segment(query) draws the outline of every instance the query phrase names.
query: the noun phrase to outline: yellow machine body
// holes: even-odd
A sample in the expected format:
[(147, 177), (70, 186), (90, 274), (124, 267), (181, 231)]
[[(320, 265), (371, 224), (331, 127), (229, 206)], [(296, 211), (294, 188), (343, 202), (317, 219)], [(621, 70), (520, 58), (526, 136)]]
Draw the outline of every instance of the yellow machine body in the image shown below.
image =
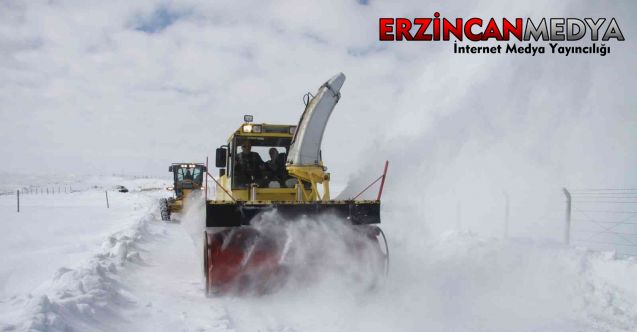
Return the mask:
[(187, 163), (173, 163), (169, 168), (169, 172), (173, 173), (173, 187), (167, 188), (175, 193), (174, 197), (163, 199), (160, 200), (160, 209), (162, 220), (170, 220), (172, 213), (183, 211), (185, 202), (192, 193), (201, 190), (203, 186), (203, 181), (204, 175), (207, 170), (206, 166), (201, 163), (195, 163), (189, 162)]
[[(253, 200), (265, 203), (278, 201), (293, 202), (330, 201), (329, 182), (329, 173), (325, 173), (325, 168), (321, 161), (318, 165), (306, 166), (299, 166), (287, 165), (286, 168), (291, 178), (295, 178), (297, 183), (293, 187), (287, 188), (263, 188), (259, 187), (255, 188), (253, 193), (251, 188), (232, 188), (230, 174), (226, 173), (219, 178), (220, 185), (216, 187), (216, 200), (209, 201), (210, 204), (236, 201), (249, 201)], [(228, 146), (233, 146), (232, 144), (239, 139), (244, 138), (258, 141), (259, 138), (282, 138), (292, 140), (295, 126), (291, 125), (279, 125), (259, 124), (255, 126), (261, 126), (261, 133), (245, 132), (243, 128), (250, 127), (254, 128), (255, 124), (248, 123), (244, 123), (228, 138)], [(234, 152), (230, 151), (228, 158), (234, 157)], [(278, 133), (268, 132), (270, 128)], [(319, 192), (319, 185), (321, 185), (322, 193)], [(287, 133), (280, 132), (287, 129)], [(305, 183), (301, 187), (298, 183)]]
[[(331, 200), (329, 186), (330, 176), (320, 159), (315, 165), (306, 165), (298, 166), (287, 163), (285, 167), (288, 178), (286, 187), (280, 187), (260, 186), (253, 183), (241, 186), (237, 185), (233, 167), (233, 160), (238, 152), (238, 147), (241, 142), (251, 141), (254, 146), (268, 141), (291, 142), (296, 126), (286, 125), (255, 124), (247, 122), (241, 125), (229, 138), (224, 148), (217, 150), (218, 158), (220, 153), (225, 161), (222, 166), (216, 187), (216, 198), (207, 201), (206, 227), (222, 227), (248, 225), (251, 219), (259, 213), (274, 209), (290, 216), (311, 215), (326, 212), (337, 214), (355, 224), (372, 224), (380, 222), (380, 201), (374, 200), (347, 200), (337, 201)], [(255, 127), (259, 128), (259, 132), (246, 131)], [(289, 145), (278, 147), (282, 149), (289, 149)]]

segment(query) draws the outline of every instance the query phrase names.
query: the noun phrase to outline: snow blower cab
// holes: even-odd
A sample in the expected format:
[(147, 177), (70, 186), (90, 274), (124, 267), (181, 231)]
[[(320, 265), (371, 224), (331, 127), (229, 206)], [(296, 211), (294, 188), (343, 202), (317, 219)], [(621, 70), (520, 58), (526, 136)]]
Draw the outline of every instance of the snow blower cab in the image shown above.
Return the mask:
[(328, 214), (332, 217), (355, 228), (379, 249), (378, 259), (386, 263), (386, 246), (381, 251), (379, 239), (383, 231), (372, 225), (380, 223), (380, 197), (376, 200), (331, 200), (329, 184), (330, 178), (321, 156), (321, 142), (328, 119), (340, 96), (340, 89), (346, 79), (342, 72), (326, 82), (314, 96), (308, 93), (305, 108), (298, 125), (283, 125), (254, 122), (252, 115), (245, 115), (243, 123), (216, 152), (215, 166), (220, 169), (218, 180), (213, 178), (216, 183), (216, 196), (214, 200), (206, 200), (206, 226), (204, 246), (204, 266), (207, 293), (221, 293), (244, 290), (253, 287), (261, 289), (273, 284), (273, 279), (281, 279), (282, 263), (291, 246), (303, 244), (291, 244), (291, 239), (283, 239), (263, 230), (252, 225), (259, 215), (274, 213), (279, 220), (293, 222), (300, 217), (315, 217)]
[(202, 190), (204, 175), (207, 170), (205, 165), (201, 163), (174, 163), (169, 166), (169, 172), (173, 173), (173, 187), (167, 188), (168, 190), (172, 190), (176, 193), (174, 197), (162, 199), (160, 201), (160, 208), (162, 220), (167, 221), (171, 219), (171, 213), (178, 212), (183, 209), (184, 202), (193, 191), (198, 191)]
[[(297, 126), (293, 125), (258, 124), (252, 123), (252, 116), (246, 115), (243, 123), (229, 138), (227, 144), (216, 150), (216, 167), (219, 167), (219, 184), (216, 189), (216, 200), (210, 202), (211, 209), (209, 217), (214, 219), (209, 220), (212, 227), (229, 224), (233, 226), (248, 225), (251, 217), (241, 218), (229, 215), (225, 216), (220, 215), (221, 202), (253, 203), (259, 203), (269, 207), (271, 202), (295, 202), (299, 193), (298, 179), (293, 176), (287, 169), (287, 158)], [(304, 188), (311, 194), (311, 183), (305, 181)], [(321, 179), (329, 182), (328, 175), (324, 175)], [(329, 192), (323, 195), (329, 198)]]

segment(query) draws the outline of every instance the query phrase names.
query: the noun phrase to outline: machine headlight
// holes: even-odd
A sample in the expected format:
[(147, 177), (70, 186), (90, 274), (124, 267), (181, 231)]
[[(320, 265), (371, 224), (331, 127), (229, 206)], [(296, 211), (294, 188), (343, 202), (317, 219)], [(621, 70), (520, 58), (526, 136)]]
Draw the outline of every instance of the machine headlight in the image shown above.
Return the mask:
[(289, 133), (293, 135), (295, 134), (296, 130), (297, 127), (295, 126), (291, 126), (289, 129)]
[(247, 125), (243, 125), (243, 132), (248, 133), (252, 132), (252, 130), (253, 126), (249, 124), (245, 124)]
[(244, 122), (252, 122), (253, 120), (253, 116), (251, 115), (244, 115)]
[(261, 133), (262, 131), (262, 126), (260, 125), (253, 125), (252, 128), (252, 132), (255, 133)]

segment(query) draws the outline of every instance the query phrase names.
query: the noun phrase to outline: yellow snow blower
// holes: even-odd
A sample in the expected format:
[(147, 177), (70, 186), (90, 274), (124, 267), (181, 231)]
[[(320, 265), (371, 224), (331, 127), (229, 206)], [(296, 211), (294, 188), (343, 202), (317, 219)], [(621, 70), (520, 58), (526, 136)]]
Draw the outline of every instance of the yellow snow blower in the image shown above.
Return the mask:
[(273, 237), (251, 223), (263, 213), (276, 213), (277, 218), (293, 222), (299, 218), (316, 216), (328, 214), (352, 227), (359, 236), (360, 241), (367, 242), (365, 247), (356, 242), (347, 247), (354, 251), (374, 247), (372, 256), (378, 261), (382, 273), (386, 273), (388, 262), (388, 252), (387, 243), (380, 228), (374, 225), (380, 223), (380, 199), (387, 170), (387, 162), (383, 173), (375, 182), (381, 181), (377, 200), (331, 200), (329, 186), (330, 176), (321, 158), (321, 144), (324, 131), (331, 113), (340, 97), (340, 90), (346, 78), (341, 72), (323, 84), (315, 95), (307, 94), (305, 101), (306, 106), (298, 125), (282, 125), (253, 122), (253, 117), (249, 115), (244, 116), (244, 123), (228, 138), (227, 143), (216, 150), (216, 166), (219, 170), (218, 180), (208, 174), (216, 184), (216, 196), (214, 200), (206, 200), (206, 226), (204, 246), (204, 269), (207, 294), (240, 293), (248, 289), (264, 290), (285, 278), (285, 256), (290, 245), (288, 241)]

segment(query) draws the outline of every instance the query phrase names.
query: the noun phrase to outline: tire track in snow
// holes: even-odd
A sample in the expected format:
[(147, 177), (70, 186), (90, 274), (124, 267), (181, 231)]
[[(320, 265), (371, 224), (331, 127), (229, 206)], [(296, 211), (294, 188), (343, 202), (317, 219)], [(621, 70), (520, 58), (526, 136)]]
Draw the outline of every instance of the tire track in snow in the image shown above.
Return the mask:
[(130, 324), (126, 326), (126, 330), (139, 331), (234, 331), (234, 324), (227, 311), (217, 299), (207, 298), (204, 294), (204, 287), (201, 268), (203, 264), (197, 254), (198, 248), (181, 225), (177, 224), (167, 224), (160, 222), (155, 222), (148, 226), (156, 235), (152, 241), (147, 242), (142, 245), (147, 252), (144, 260), (145, 264), (137, 266), (130, 270), (124, 280), (129, 288), (133, 290), (133, 295), (140, 305), (129, 312), (129, 317)]

